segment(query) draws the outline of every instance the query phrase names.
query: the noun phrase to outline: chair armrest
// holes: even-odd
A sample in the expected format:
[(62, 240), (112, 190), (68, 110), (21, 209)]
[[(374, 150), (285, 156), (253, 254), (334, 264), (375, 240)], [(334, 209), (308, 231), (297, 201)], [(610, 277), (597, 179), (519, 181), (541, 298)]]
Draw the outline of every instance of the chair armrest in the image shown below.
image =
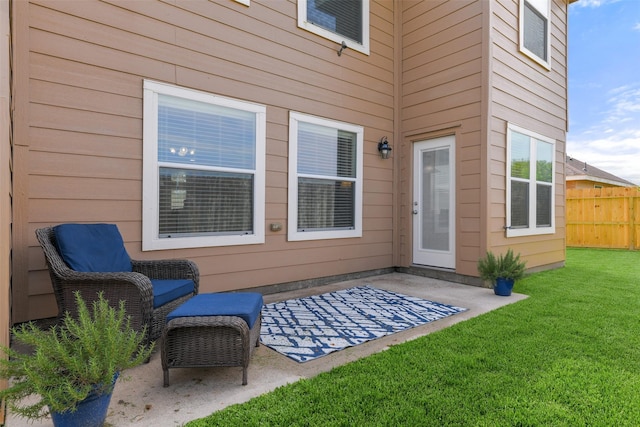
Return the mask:
[(195, 262), (185, 259), (165, 259), (163, 260), (132, 260), (132, 267), (133, 271), (141, 273), (150, 278), (155, 279), (189, 279), (193, 280), (196, 294), (198, 293), (199, 285), (199, 270)]
[(77, 272), (66, 268), (57, 278), (54, 293), (58, 302), (59, 316), (63, 316), (65, 312), (69, 312), (73, 317), (77, 316), (77, 310), (74, 293), (78, 291), (85, 302), (89, 306), (98, 299), (98, 295), (100, 291), (113, 307), (118, 308), (120, 301), (125, 301), (125, 307), (127, 314), (131, 316), (131, 326), (136, 330), (140, 330), (149, 323), (153, 312), (153, 291), (149, 278), (137, 272), (119, 272), (111, 273)]

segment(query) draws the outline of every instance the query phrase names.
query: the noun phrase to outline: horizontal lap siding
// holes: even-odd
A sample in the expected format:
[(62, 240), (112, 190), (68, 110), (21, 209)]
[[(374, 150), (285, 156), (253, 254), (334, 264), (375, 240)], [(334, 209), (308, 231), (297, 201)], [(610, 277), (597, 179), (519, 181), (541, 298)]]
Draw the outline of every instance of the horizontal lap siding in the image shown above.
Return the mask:
[(454, 132), (456, 136), (456, 191), (457, 209), (456, 273), (475, 275), (475, 266), (481, 238), (480, 219), (481, 166), (482, 116), (481, 110), (483, 77), (482, 71), (483, 33), (482, 1), (429, 1), (425, 2), (402, 2), (403, 60), (402, 85), (402, 100), (403, 104), (401, 128), (404, 136), (401, 156), (401, 263), (408, 266), (412, 260), (412, 225), (411, 206), (413, 202), (412, 189), (412, 166), (413, 142), (419, 140)]
[[(116, 222), (132, 258), (186, 257), (195, 260), (201, 268), (203, 292), (245, 288), (392, 267), (392, 163), (380, 159), (375, 145), (381, 136), (393, 134), (393, 2), (371, 1), (371, 56), (348, 49), (338, 58), (338, 45), (297, 27), (296, 1), (252, 0), (249, 8), (233, 1), (120, 2), (102, 1), (32, 1), (18, 8), (20, 22), (26, 22), (21, 57), (29, 67), (18, 72), (29, 73), (15, 91), (28, 113), (19, 145), (28, 147), (24, 168), (15, 171), (15, 179), (29, 183), (21, 201), (25, 215), (14, 224), (27, 239), (15, 245), (28, 245), (28, 272), (19, 273), (25, 280), (14, 285), (15, 321), (55, 315), (55, 307), (41, 251), (33, 235), (36, 228), (64, 222)], [(141, 252), (142, 148), (142, 79), (161, 81), (267, 105), (266, 223), (280, 222), (286, 230), (266, 233), (266, 244), (258, 245)], [(364, 181), (363, 238), (321, 241), (291, 242), (286, 241), (287, 207), (288, 119), (291, 110), (364, 126)]]
[[(565, 229), (564, 158), (567, 126), (566, 33), (567, 5), (562, 0), (552, 0), (551, 27), (551, 71), (547, 70), (519, 51), (518, 44), (518, 2), (511, 0), (498, 0), (493, 5), (492, 28), (493, 50), (491, 101), (492, 112), (489, 147), (489, 174), (488, 247), (502, 253), (509, 246), (524, 256), (528, 267), (542, 267), (564, 262)], [(556, 233), (552, 236), (547, 235), (506, 239), (504, 229), (506, 222), (506, 129), (509, 122), (556, 140), (556, 173), (555, 177)]]

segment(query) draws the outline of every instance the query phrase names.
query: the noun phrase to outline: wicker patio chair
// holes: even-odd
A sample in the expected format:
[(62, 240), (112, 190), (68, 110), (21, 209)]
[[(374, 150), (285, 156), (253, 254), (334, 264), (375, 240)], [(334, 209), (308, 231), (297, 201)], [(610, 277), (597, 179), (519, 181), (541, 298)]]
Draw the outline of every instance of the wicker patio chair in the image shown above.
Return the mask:
[[(180, 259), (150, 260), (131, 260), (131, 271), (98, 272), (75, 271), (68, 266), (60, 253), (56, 238), (55, 227), (36, 229), (36, 236), (43, 250), (50, 275), (54, 293), (58, 307), (58, 317), (62, 317), (67, 310), (72, 316), (77, 314), (74, 291), (79, 291), (84, 301), (90, 304), (97, 299), (98, 292), (102, 291), (105, 298), (116, 307), (121, 300), (125, 301), (126, 310), (131, 319), (131, 326), (136, 330), (141, 330), (147, 325), (147, 342), (153, 341), (161, 336), (167, 314), (198, 293), (199, 281), (199, 271), (196, 264), (192, 261)], [(159, 283), (170, 283), (178, 279), (187, 279), (193, 282), (192, 291), (172, 299), (172, 293), (166, 294), (162, 303), (154, 302), (154, 288)], [(122, 244), (122, 251), (126, 252)]]

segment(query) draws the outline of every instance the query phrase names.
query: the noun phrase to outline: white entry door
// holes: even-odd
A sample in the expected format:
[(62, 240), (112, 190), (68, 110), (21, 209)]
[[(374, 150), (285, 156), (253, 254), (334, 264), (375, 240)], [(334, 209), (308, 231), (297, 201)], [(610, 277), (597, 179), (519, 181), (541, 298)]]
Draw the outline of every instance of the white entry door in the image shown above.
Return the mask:
[(414, 143), (414, 151), (413, 230), (413, 264), (455, 269), (455, 136), (447, 136)]

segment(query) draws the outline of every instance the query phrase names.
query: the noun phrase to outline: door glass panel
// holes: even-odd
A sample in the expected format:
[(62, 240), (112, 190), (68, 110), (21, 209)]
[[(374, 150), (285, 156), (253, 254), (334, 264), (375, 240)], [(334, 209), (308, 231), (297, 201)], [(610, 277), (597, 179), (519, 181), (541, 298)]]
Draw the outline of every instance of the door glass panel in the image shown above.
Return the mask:
[(450, 233), (449, 217), (450, 195), (450, 179), (449, 148), (432, 150), (422, 152), (422, 174), (423, 180), (422, 193), (422, 205), (420, 210), (422, 217), (421, 249), (449, 251)]

